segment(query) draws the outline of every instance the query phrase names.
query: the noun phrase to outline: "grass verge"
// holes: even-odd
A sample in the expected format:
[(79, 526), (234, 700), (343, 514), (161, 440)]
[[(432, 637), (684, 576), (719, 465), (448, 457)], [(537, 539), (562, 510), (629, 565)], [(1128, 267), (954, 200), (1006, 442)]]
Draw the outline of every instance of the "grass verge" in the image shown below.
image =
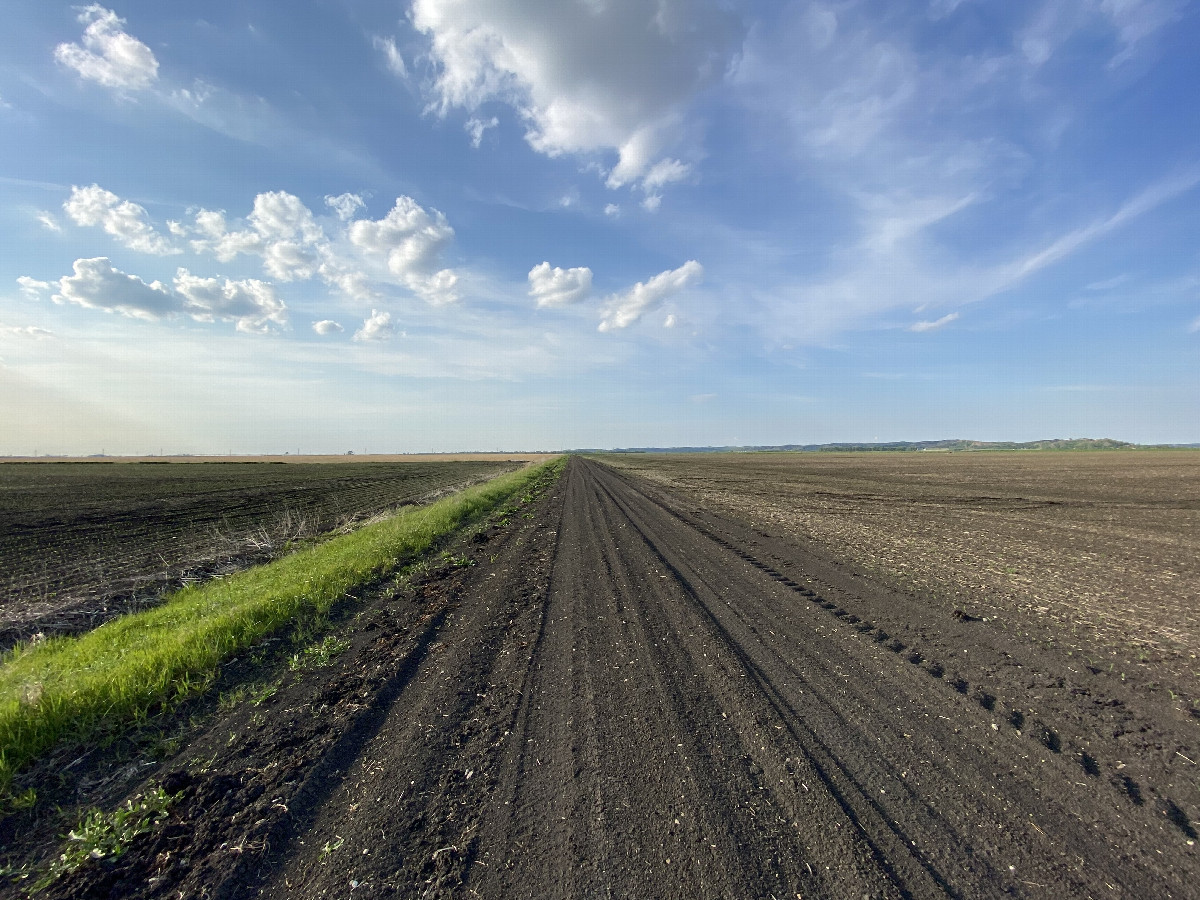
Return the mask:
[(477, 519), (527, 487), (547, 469), (565, 464), (561, 458), (492, 479), (425, 507), (404, 509), (394, 516), (256, 568), (180, 590), (154, 609), (113, 620), (82, 636), (58, 638), (15, 648), (0, 663), (0, 796), (8, 794), (14, 774), (61, 741), (83, 742), (137, 724), (163, 705), (205, 689), (220, 663), (306, 612), (325, 613), (353, 588), (388, 574), (416, 556), (431, 549), (440, 538)]

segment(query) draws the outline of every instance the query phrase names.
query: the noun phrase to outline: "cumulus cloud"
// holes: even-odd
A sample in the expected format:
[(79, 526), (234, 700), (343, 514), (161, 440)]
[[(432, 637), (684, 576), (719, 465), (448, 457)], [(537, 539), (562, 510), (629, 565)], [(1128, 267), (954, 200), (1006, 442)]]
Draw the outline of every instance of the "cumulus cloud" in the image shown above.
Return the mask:
[(22, 294), (31, 299), (40, 299), (44, 293), (52, 287), (49, 282), (41, 281), (28, 276), (23, 275), (16, 279)]
[(367, 254), (386, 258), (388, 270), (414, 292), (433, 303), (441, 304), (456, 301), (457, 275), (450, 269), (436, 270), (437, 260), (453, 238), (454, 232), (441, 212), (426, 210), (410, 197), (400, 196), (387, 216), (378, 220), (358, 220), (351, 224), (348, 235), (351, 243)]
[(77, 20), (86, 26), (80, 43), (61, 43), (55, 49), (55, 57), (58, 62), (76, 71), (81, 77), (118, 90), (139, 90), (149, 88), (157, 79), (158, 62), (149, 47), (124, 31), (125, 20), (96, 3), (83, 8)]
[(156, 230), (149, 222), (147, 211), (140, 205), (121, 198), (96, 184), (86, 187), (73, 186), (70, 197), (62, 207), (70, 219), (77, 225), (91, 227), (98, 226), (124, 246), (135, 251), (155, 255), (167, 255), (182, 252), (169, 239)]
[(450, 268), (439, 268), (442, 254), (455, 235), (442, 213), (424, 208), (409, 196), (398, 197), (392, 210), (380, 220), (352, 218), (365, 206), (361, 196), (348, 193), (324, 198), (327, 205), (345, 225), (327, 231), (298, 197), (284, 191), (259, 193), (255, 198), (252, 211), (240, 227), (230, 224), (224, 211), (198, 210), (190, 227), (178, 225), (190, 238), (190, 247), (198, 253), (210, 253), (225, 263), (241, 254), (260, 257), (265, 271), (279, 281), (299, 281), (319, 278), (352, 299), (367, 301), (376, 298), (375, 283), (392, 283), (401, 285), (432, 304), (445, 304), (457, 299), (458, 274)]
[(611, 217), (618, 217), (621, 211), (620, 206), (616, 204), (610, 203), (605, 206), (604, 211), (605, 215)]
[(183, 310), (198, 321), (231, 320), (236, 322), (236, 330), (249, 333), (266, 333), (272, 324), (283, 325), (287, 323), (286, 306), (277, 295), (273, 285), (254, 279), (238, 280), (199, 277), (192, 275), (186, 268), (179, 268), (174, 283), (175, 288), (183, 303)]
[(578, 267), (565, 270), (559, 267), (552, 267), (545, 261), (530, 270), (528, 277), (530, 288), (529, 293), (535, 300), (538, 307), (561, 306), (577, 302), (587, 296), (591, 290), (593, 274), (589, 267)]
[(959, 318), (959, 313), (952, 312), (936, 320), (928, 321), (919, 321), (910, 326), (909, 330), (913, 332), (925, 332), (939, 329), (951, 323)]
[(225, 212), (201, 209), (195, 214), (193, 236), (190, 245), (195, 252), (211, 252), (220, 262), (229, 262), (240, 254), (256, 254), (262, 252), (264, 245), (263, 237), (254, 230), (246, 230), (228, 231)]
[(73, 266), (74, 274), (60, 279), (57, 284), (58, 292), (53, 296), (54, 302), (76, 304), (84, 307), (119, 313), (127, 316), (155, 320), (177, 311), (180, 305), (178, 300), (159, 280), (148, 284), (139, 278), (114, 268), (106, 257), (88, 259), (77, 259)]
[(342, 221), (350, 221), (359, 209), (364, 208), (365, 204), (361, 196), (351, 193), (345, 193), (335, 196), (325, 196), (326, 205), (332, 209)]
[(345, 328), (336, 321), (327, 319), (315, 322), (312, 325), (313, 331), (322, 336), (343, 332)]
[(637, 321), (643, 314), (657, 307), (667, 298), (699, 282), (703, 275), (703, 267), (693, 259), (676, 269), (665, 271), (644, 282), (639, 282), (630, 289), (609, 298), (605, 315), (599, 327), (600, 331), (622, 329)]
[(410, 16), (415, 27), (428, 36), (436, 69), (431, 107), (445, 113), (456, 106), (474, 114), (487, 101), (502, 101), (513, 107), (527, 124), (526, 141), (544, 155), (607, 153), (617, 155), (607, 179), (612, 188), (638, 182), (666, 159), (666, 151), (681, 141), (685, 115), (696, 94), (721, 77), (742, 37), (742, 24), (723, 4), (701, 0), (611, 0), (601, 3), (564, 3), (559, 0), (415, 0)]
[(389, 339), (395, 332), (395, 327), (390, 313), (373, 309), (371, 314), (364, 322), (361, 328), (354, 334), (352, 339), (356, 341), (376, 341)]
[(233, 321), (240, 332), (263, 333), (287, 323), (287, 308), (271, 284), (254, 279), (234, 280), (194, 276), (185, 268), (178, 268), (172, 289), (158, 281), (148, 282), (113, 267), (108, 257), (75, 260), (73, 275), (63, 277), (53, 284), (23, 276), (17, 280), (24, 291), (39, 293), (52, 288), (58, 289), (51, 299), (58, 303), (68, 303), (142, 319), (155, 320), (182, 314), (200, 322)]

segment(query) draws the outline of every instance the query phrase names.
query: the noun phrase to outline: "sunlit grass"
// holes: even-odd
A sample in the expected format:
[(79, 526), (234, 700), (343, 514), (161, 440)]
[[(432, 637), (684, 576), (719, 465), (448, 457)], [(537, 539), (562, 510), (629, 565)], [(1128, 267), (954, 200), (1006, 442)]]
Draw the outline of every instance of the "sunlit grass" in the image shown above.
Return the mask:
[(10, 651), (0, 664), (0, 793), (6, 793), (15, 773), (62, 740), (85, 741), (135, 725), (165, 703), (206, 688), (219, 664), (286, 624), (301, 612), (326, 613), (355, 587), (385, 575), (433, 547), (439, 538), (487, 514), (507, 499), (520, 494), (549, 467), (562, 467), (561, 458), (501, 476), (424, 507), (405, 509), (394, 516), (256, 568), (180, 590), (155, 609), (115, 619), (82, 636), (52, 638)]

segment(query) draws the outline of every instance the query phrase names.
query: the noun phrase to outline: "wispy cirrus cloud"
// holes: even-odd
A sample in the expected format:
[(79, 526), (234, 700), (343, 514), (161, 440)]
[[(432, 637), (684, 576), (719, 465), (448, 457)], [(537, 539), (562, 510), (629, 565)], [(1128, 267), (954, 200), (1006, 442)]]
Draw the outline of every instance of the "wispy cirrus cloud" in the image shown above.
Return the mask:
[(953, 312), (934, 320), (917, 322), (909, 327), (910, 331), (919, 333), (931, 331), (939, 329), (957, 320), (960, 316), (958, 312)]

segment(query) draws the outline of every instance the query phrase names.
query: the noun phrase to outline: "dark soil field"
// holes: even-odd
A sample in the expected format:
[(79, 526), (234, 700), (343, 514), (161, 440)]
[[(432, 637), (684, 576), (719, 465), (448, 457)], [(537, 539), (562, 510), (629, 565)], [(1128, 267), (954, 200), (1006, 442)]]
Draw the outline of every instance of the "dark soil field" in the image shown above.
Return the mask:
[(155, 603), (165, 590), (191, 580), (226, 573), (276, 556), (287, 544), (358, 522), (402, 505), (420, 502), (521, 465), (516, 460), (343, 463), (161, 462), (0, 462), (0, 650), (37, 633), (70, 633), (90, 628), (117, 614)]
[(610, 461), (770, 532), (825, 551), (873, 578), (918, 597), (931, 608), (948, 614), (957, 609), (989, 620), (989, 625), (1056, 649), (1079, 669), (1095, 670), (1158, 693), (1181, 708), (1200, 704), (1200, 451), (1101, 452), (777, 454), (727, 454), (609, 457)]
[[(270, 697), (215, 715), (164, 762), (142, 761), (104, 775), (104, 789), (81, 786), (80, 799), (115, 803), (160, 783), (174, 798), (158, 827), (129, 840), (123, 856), (89, 861), (39, 894), (44, 897), (932, 898), (1197, 897), (1200, 725), (1187, 706), (1146, 685), (1153, 671), (1110, 672), (1074, 656), (1070, 619), (1045, 616), (1039, 630), (1014, 627), (1022, 608), (947, 582), (938, 596), (896, 582), (887, 563), (872, 570), (762, 513), (789, 508), (787, 478), (754, 474), (726, 484), (716, 467), (744, 462), (637, 460), (657, 481), (579, 458), (529, 506), (465, 537), (444, 564), (397, 591), (378, 590), (340, 633), (347, 649), (328, 665), (294, 673)], [(1151, 497), (1129, 490), (1130, 514), (1075, 512), (1097, 502), (1095, 489), (1028, 472), (967, 487), (983, 518), (962, 513), (975, 529), (1029, 518), (1033, 495), (1068, 506), (1059, 528), (1018, 533), (1074, 535), (1098, 548), (1108, 528), (1114, 554), (1145, 552), (1121, 547), (1125, 535), (1156, 534), (1155, 518), (1136, 504), (1162, 503), (1162, 535), (1195, 541), (1170, 523), (1193, 481)], [(901, 520), (919, 550), (950, 502), (954, 463), (905, 460), (882, 465), (941, 466), (939, 481)], [(827, 504), (896, 505), (904, 485), (853, 491), (826, 472)], [(1180, 593), (1162, 592), (1156, 601), (1170, 611), (1186, 608)], [(1082, 563), (1056, 583), (1092, 584)], [(1046, 548), (1072, 560), (1079, 548), (1065, 539)], [(1046, 557), (1018, 571), (1056, 573)], [(944, 550), (949, 558), (972, 544), (962, 539)], [(1166, 616), (1156, 612), (1148, 631), (1160, 633)], [(34, 817), (19, 833), (46, 830)], [(0, 836), (16, 842), (12, 819)]]

